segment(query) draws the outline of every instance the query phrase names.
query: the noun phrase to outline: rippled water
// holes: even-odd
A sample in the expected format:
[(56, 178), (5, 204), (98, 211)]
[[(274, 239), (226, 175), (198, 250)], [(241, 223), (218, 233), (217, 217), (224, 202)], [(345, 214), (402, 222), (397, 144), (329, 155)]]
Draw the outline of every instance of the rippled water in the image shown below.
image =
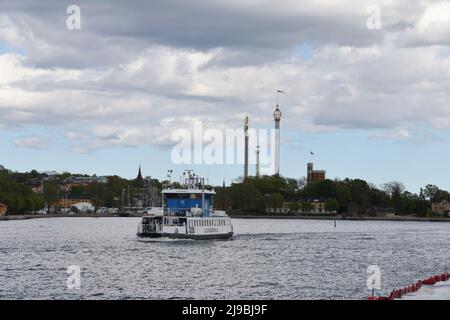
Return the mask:
[[(387, 293), (393, 288), (400, 287), (445, 270), (450, 266), (450, 223), (366, 221), (338, 221), (335, 229), (332, 221), (306, 220), (233, 219), (235, 235), (231, 240), (212, 241), (174, 240), (140, 240), (135, 235), (139, 218), (49, 218), (19, 221), (0, 221), (0, 299), (7, 299), (199, 299), (365, 299), (369, 293), (366, 286), (368, 265), (377, 265), (381, 268), (383, 292)], [(81, 290), (69, 290), (65, 284), (68, 276), (66, 272), (68, 265), (78, 265), (81, 269)]]

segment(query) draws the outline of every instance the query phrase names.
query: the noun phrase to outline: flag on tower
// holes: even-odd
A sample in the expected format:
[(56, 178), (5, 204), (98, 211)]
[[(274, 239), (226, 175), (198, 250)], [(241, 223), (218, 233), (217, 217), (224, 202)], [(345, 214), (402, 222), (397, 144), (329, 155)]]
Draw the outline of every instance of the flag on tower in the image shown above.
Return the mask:
[(311, 155), (315, 155), (314, 154), (311, 150), (310, 153)]

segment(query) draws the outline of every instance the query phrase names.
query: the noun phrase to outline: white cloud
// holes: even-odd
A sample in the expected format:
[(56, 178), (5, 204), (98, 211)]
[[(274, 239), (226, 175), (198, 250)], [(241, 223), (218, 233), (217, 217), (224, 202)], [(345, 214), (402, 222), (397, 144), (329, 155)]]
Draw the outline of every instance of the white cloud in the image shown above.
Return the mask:
[(19, 148), (25, 148), (39, 150), (43, 150), (48, 149), (49, 145), (47, 139), (40, 137), (31, 136), (31, 137), (18, 138), (13, 140), (14, 145)]
[(410, 134), (408, 130), (404, 129), (399, 129), (397, 130), (392, 130), (385, 132), (371, 134), (370, 133), (369, 138), (374, 139), (382, 139), (401, 140), (405, 140), (409, 138)]
[(407, 44), (426, 45), (433, 44), (450, 45), (450, 2), (446, 1), (423, 2), (423, 14), (419, 17), (414, 26), (414, 27), (405, 32), (403, 41)]
[[(307, 1), (300, 3), (294, 0), (282, 2), (216, 2), (206, 5), (192, 1), (193, 7), (185, 10), (168, 10), (167, 3), (161, 3), (158, 21), (167, 29), (154, 25), (155, 21), (143, 17), (144, 8), (132, 19), (109, 19), (130, 11), (119, 4), (90, 15), (79, 34), (55, 27), (60, 18), (50, 5), (47, 13), (57, 20), (42, 19), (43, 13), (37, 13), (26, 7), (6, 6), (0, 18), (0, 40), (18, 52), (0, 53), (0, 127), (47, 127), (61, 130), (69, 148), (78, 152), (92, 152), (99, 148), (148, 144), (167, 146), (172, 129), (191, 126), (193, 119), (200, 119), (220, 128), (240, 126), (243, 114), (248, 112), (252, 126), (271, 126), (275, 98), (274, 91), (280, 88), (288, 93), (280, 97), (284, 125), (301, 131), (318, 132), (351, 129), (367, 129), (370, 137), (397, 139), (411, 139), (417, 125), (441, 129), (450, 128), (450, 55), (445, 54), (444, 39), (448, 39), (448, 11), (446, 2), (424, 1), (417, 3), (402, 0), (381, 2), (383, 27), (379, 32), (366, 29), (366, 7), (373, 2)], [(313, 54), (310, 58), (300, 58), (298, 48), (304, 41), (311, 42)], [(186, 21), (183, 15), (195, 17), (200, 13), (207, 13), (208, 22), (215, 21), (215, 29), (205, 21)], [(101, 3), (89, 2), (80, 6), (85, 13)], [(16, 145), (26, 147), (26, 142), (19, 138)], [(381, 134), (372, 135), (373, 130), (380, 130)], [(170, 25), (174, 19), (181, 25)]]

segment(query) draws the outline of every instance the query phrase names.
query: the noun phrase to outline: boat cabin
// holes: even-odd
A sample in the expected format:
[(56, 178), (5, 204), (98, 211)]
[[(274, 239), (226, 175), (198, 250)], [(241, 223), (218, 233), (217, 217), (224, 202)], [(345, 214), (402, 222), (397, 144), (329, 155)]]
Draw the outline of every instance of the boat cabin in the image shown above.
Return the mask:
[(213, 197), (215, 192), (211, 190), (180, 189), (163, 190), (163, 197), (164, 211), (165, 215), (174, 216), (194, 217), (196, 216), (207, 217), (211, 216), (211, 212), (213, 207)]

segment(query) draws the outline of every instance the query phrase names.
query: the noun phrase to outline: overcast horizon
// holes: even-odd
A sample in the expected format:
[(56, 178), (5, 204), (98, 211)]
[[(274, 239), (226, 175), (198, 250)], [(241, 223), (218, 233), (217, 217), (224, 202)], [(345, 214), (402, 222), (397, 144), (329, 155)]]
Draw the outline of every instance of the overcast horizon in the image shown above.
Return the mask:
[[(327, 170), (327, 178), (361, 178), (378, 186), (391, 181), (399, 181), (415, 194), (428, 183), (450, 191), (450, 1), (427, 0), (349, 1), (316, 0), (246, 1), (155, 0), (149, 1), (63, 1), (49, 0), (38, 4), (30, 0), (0, 1), (0, 164), (15, 171), (63, 171), (134, 178), (140, 164), (144, 175), (164, 179), (169, 168), (178, 173), (192, 168), (218, 186), (224, 178), (228, 184), (243, 174), (243, 165), (172, 165), (170, 156), (172, 132), (178, 128), (190, 129), (195, 121), (202, 121), (206, 127), (223, 130), (241, 128), (244, 116), (248, 114), (251, 127), (272, 129), (277, 90), (283, 90), (279, 101), (281, 112), (281, 176), (300, 178), (306, 175), (306, 163), (312, 159), (316, 168)], [(67, 28), (67, 9), (71, 4), (80, 7), (81, 29)], [(379, 26), (369, 27), (375, 9), (379, 8)], [(250, 166), (250, 174), (254, 176), (254, 166)]]

